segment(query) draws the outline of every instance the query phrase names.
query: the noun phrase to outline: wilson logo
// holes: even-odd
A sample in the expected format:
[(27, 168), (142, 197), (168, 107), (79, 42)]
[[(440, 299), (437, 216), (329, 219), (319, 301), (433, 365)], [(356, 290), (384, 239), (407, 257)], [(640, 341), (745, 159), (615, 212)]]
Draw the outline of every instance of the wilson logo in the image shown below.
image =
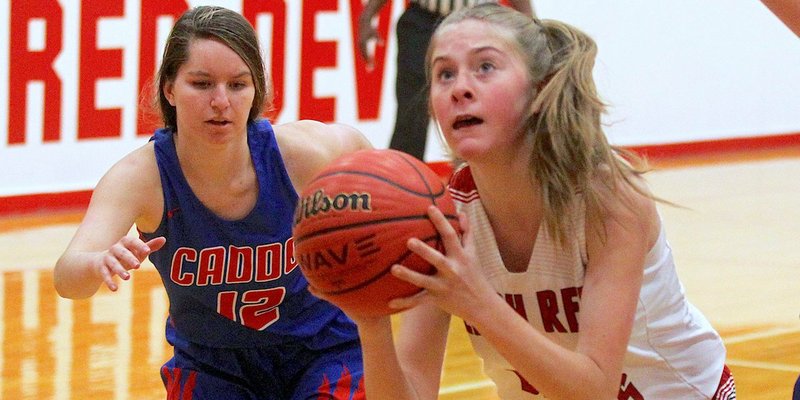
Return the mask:
[[(350, 242), (346, 242), (340, 245), (333, 243), (328, 247), (313, 251), (309, 253), (303, 253), (299, 255), (299, 265), (303, 271), (313, 273), (322, 268), (330, 270), (360, 261), (369, 260), (373, 256), (381, 251), (379, 244), (375, 241), (376, 236), (374, 233), (356, 238)], [(351, 255), (351, 249), (356, 253)]]
[(339, 193), (334, 196), (330, 196), (320, 189), (315, 192), (311, 195), (300, 200), (295, 214), (294, 223), (297, 224), (306, 219), (331, 212), (352, 211), (363, 211), (367, 212), (371, 211), (371, 197), (369, 193)]

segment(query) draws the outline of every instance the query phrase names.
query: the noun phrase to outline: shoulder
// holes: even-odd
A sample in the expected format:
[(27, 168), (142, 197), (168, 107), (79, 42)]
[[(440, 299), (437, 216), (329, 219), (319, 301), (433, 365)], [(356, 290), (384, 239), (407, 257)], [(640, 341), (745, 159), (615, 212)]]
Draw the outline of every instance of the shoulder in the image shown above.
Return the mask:
[(296, 189), (299, 193), (307, 182), (319, 171), (332, 161), (345, 154), (362, 149), (372, 148), (371, 144), (361, 132), (351, 126), (336, 123), (328, 124), (316, 121), (303, 120), (274, 126), (275, 135), (288, 173)]
[(100, 180), (94, 191), (93, 200), (112, 204), (123, 205), (135, 215), (137, 225), (153, 225), (154, 229), (160, 221), (163, 204), (163, 194), (161, 190), (161, 181), (154, 150), (154, 143), (151, 141), (136, 149), (115, 163)]
[[(143, 182), (150, 181), (152, 177), (158, 178), (158, 169), (155, 154), (154, 143), (151, 141), (134, 150), (115, 163), (108, 171), (103, 178), (103, 180), (110, 180), (116, 183), (123, 183), (127, 187)], [(127, 178), (138, 177), (138, 179), (131, 181), (125, 181)]]
[(310, 120), (302, 120), (294, 122), (277, 125), (273, 127), (282, 152), (287, 145), (296, 151), (311, 151), (318, 150), (335, 151), (339, 147), (347, 148), (355, 146), (359, 148), (370, 145), (360, 131), (351, 126), (338, 123), (326, 123)]
[(614, 252), (614, 247), (623, 246), (629, 246), (631, 250), (637, 249), (645, 254), (657, 240), (660, 228), (660, 224), (655, 201), (643, 177), (634, 175), (628, 176), (628, 180), (612, 177), (610, 173), (601, 172), (592, 184), (599, 203), (596, 207), (587, 206), (587, 217), (586, 232), (590, 254), (593, 246), (595, 249), (609, 245)]

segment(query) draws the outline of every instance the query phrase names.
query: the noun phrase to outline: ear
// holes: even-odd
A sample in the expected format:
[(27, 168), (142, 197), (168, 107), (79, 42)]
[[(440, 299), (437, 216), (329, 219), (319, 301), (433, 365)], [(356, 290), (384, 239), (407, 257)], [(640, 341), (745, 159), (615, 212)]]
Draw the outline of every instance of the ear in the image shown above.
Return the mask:
[(174, 94), (173, 92), (174, 88), (174, 83), (172, 82), (168, 82), (164, 84), (163, 88), (163, 92), (165, 97), (171, 106), (175, 107)]

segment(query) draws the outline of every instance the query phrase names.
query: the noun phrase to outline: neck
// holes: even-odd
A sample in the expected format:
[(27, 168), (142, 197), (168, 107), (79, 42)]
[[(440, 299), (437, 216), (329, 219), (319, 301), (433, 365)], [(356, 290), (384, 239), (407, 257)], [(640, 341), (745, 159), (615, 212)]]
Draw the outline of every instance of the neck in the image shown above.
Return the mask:
[(480, 194), (483, 206), (490, 218), (516, 219), (520, 222), (537, 219), (541, 214), (541, 197), (538, 182), (526, 162), (522, 163), (475, 165), (470, 164), (473, 177)]
[(242, 139), (219, 144), (188, 140), (180, 135), (176, 135), (175, 139), (177, 155), (182, 169), (187, 177), (200, 178), (204, 181), (227, 181), (236, 176), (240, 175), (242, 171), (251, 168), (252, 163), (246, 135), (242, 135)]

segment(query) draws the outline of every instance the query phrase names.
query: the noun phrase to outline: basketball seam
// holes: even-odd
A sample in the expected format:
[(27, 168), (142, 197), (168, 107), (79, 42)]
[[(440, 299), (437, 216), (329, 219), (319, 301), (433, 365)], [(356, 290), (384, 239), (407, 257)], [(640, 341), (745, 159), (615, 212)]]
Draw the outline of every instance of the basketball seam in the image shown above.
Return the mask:
[(445, 185), (442, 185), (441, 191), (434, 193), (431, 187), (418, 170), (414, 169), (420, 177), (428, 190), (427, 193), (414, 190), (410, 188), (401, 185), (393, 181), (372, 173), (355, 170), (341, 170), (322, 174), (317, 177), (312, 183), (320, 179), (332, 176), (344, 174), (349, 174), (369, 177), (381, 181), (401, 190), (405, 191), (405, 192), (432, 200), (432, 204), (435, 203), (435, 199), (443, 195), (446, 191)]
[[(332, 232), (354, 229), (364, 226), (377, 225), (401, 221), (428, 219), (428, 215), (413, 215), (411, 216), (397, 217), (378, 220), (372, 220), (346, 225), (340, 225), (322, 229), (300, 236), (294, 237), (295, 242), (296, 244), (312, 238)], [(457, 216), (447, 214), (445, 218), (449, 220), (458, 220)]]
[[(380, 272), (365, 280), (353, 286), (343, 289), (325, 292), (322, 292), (327, 295), (339, 295), (354, 291), (367, 286), (384, 276), (388, 273), (393, 265), (401, 262), (399, 261), (406, 258), (413, 253), (409, 250), (404, 251), (399, 258), (388, 264), (388, 267), (384, 268)], [(437, 248), (441, 242), (441, 239), (438, 234), (436, 235), (430, 236), (420, 240), (427, 242), (432, 239), (436, 238)]]
[(442, 183), (442, 191), (446, 193), (442, 194), (434, 194), (432, 189), (428, 181), (425, 176), (413, 162), (404, 156), (400, 158), (402, 158), (404, 162), (410, 166), (416, 172), (418, 177), (420, 178), (427, 189), (429, 195), (428, 197), (432, 204), (436, 205), (436, 198), (442, 195), (446, 195), (447, 190), (446, 186)]

